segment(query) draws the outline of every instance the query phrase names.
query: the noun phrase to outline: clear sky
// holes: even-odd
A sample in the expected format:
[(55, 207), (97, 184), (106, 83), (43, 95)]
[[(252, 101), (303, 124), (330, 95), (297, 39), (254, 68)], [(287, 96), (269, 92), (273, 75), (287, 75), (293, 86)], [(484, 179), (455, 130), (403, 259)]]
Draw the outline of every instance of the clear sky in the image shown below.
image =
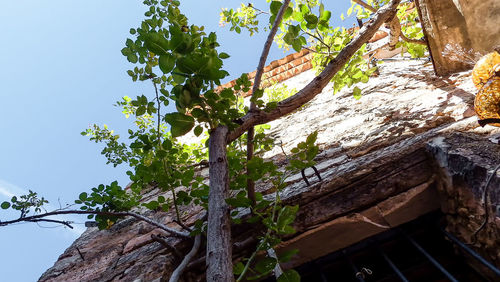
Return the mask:
[[(115, 180), (124, 187), (128, 182), (124, 166), (115, 168), (105, 164), (105, 158), (100, 154), (101, 146), (91, 142), (79, 133), (94, 123), (107, 125), (118, 132), (125, 132), (130, 123), (113, 104), (123, 96), (152, 95), (154, 91), (149, 83), (133, 83), (125, 71), (131, 66), (120, 53), (130, 28), (139, 26), (145, 10), (141, 0), (2, 0), (0, 4), (0, 25), (2, 32), (0, 48), (0, 203), (14, 195), (24, 194), (28, 189), (36, 191), (50, 201), (49, 209), (73, 203), (79, 193), (101, 184), (108, 184)], [(43, 272), (54, 264), (58, 257), (83, 232), (85, 217), (64, 217), (76, 222), (74, 230), (44, 224), (22, 224), (0, 228), (0, 268), (2, 281), (36, 281)], [(218, 27), (220, 7), (238, 7), (239, 1), (214, 1), (182, 0), (181, 8), (193, 24), (204, 25), (208, 31), (218, 32), (221, 50), (232, 56), (224, 63), (232, 78), (256, 68), (266, 33), (249, 38), (247, 34), (236, 35)], [(341, 0), (337, 7), (328, 7), (336, 19), (350, 6), (349, 0)], [(283, 51), (273, 48), (268, 62), (283, 57)], [(12, 219), (17, 215), (0, 209), (0, 220)], [(266, 8), (266, 1), (255, 2), (256, 7)]]

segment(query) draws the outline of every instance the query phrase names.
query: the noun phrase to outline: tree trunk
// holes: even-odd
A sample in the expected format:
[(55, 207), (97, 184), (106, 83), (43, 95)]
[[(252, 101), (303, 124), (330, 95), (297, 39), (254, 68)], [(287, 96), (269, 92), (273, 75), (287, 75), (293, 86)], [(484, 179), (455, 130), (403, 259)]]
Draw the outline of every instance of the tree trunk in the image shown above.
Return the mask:
[(206, 259), (207, 269), (206, 276), (208, 281), (218, 282), (233, 281), (234, 279), (232, 268), (232, 252), (229, 207), (224, 200), (228, 197), (229, 187), (229, 183), (226, 141), (228, 130), (227, 126), (218, 126), (215, 130), (211, 132), (209, 142), (209, 174), (210, 184), (208, 214), (207, 245), (207, 252)]

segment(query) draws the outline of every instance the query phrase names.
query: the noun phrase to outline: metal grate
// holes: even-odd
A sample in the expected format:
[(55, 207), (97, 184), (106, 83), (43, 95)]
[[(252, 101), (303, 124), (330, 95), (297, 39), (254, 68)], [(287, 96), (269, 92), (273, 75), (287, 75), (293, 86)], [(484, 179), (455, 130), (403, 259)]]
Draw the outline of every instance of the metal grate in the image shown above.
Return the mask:
[[(302, 276), (302, 281), (319, 281), (323, 282), (332, 281), (384, 281), (500, 281), (500, 270), (473, 251), (451, 234), (439, 228), (436, 223), (443, 215), (437, 212), (423, 216), (416, 220), (372, 237), (345, 249), (338, 251), (296, 268)], [(466, 254), (490, 270), (490, 274), (486, 275), (477, 271), (466, 263), (462, 253)], [(458, 248), (464, 252), (457, 252)]]

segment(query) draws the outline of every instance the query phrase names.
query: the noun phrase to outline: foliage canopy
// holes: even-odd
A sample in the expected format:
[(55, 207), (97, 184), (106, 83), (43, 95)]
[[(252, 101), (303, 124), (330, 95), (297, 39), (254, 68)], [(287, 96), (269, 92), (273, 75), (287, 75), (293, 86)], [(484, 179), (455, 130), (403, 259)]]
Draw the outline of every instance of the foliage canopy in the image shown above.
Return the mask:
[[(102, 153), (113, 166), (124, 164), (129, 165), (130, 189), (126, 190), (114, 182), (108, 185), (102, 184), (88, 192), (82, 192), (75, 203), (90, 219), (94, 218), (101, 229), (108, 228), (127, 212), (143, 213), (147, 210), (158, 212), (175, 212), (177, 221), (182, 224), (181, 206), (199, 205), (209, 212), (210, 183), (197, 172), (197, 168), (208, 163), (208, 139), (213, 130), (224, 125), (230, 131), (240, 126), (243, 118), (252, 111), (244, 103), (240, 93), (249, 91), (252, 83), (246, 74), (241, 74), (230, 88), (220, 88), (221, 81), (230, 75), (222, 68), (229, 55), (220, 51), (216, 33), (206, 32), (203, 26), (192, 25), (181, 11), (179, 1), (144, 0), (147, 9), (144, 19), (139, 27), (130, 29), (131, 38), (127, 39), (121, 52), (134, 67), (127, 72), (133, 81), (151, 81), (153, 95), (141, 95), (134, 98), (124, 97), (117, 103), (126, 118), (135, 117), (135, 127), (128, 130), (128, 140), (124, 141), (106, 126), (95, 125), (81, 133), (92, 141), (105, 143)], [(267, 125), (258, 125), (252, 140), (247, 133), (227, 144), (228, 186), (230, 190), (224, 202), (232, 207), (230, 215), (234, 224), (246, 222), (260, 226), (257, 247), (250, 257), (236, 261), (233, 272), (239, 279), (259, 279), (269, 274), (294, 255), (296, 251), (275, 256), (269, 251), (281, 242), (281, 237), (294, 233), (293, 222), (299, 207), (282, 204), (280, 193), (287, 185), (287, 178), (315, 164), (314, 159), (318, 152), (316, 144), (317, 132), (311, 134), (287, 154), (287, 166), (280, 167), (261, 156), (276, 145), (276, 141), (266, 134)], [(318, 0), (297, 0), (295, 1), (269, 1), (267, 9), (258, 9), (253, 4), (241, 5), (239, 9), (226, 9), (221, 12), (221, 23), (230, 25), (230, 30), (239, 33), (246, 29), (251, 36), (262, 29), (257, 18), (267, 16), (269, 21), (263, 29), (271, 29), (275, 23), (280, 31), (273, 40), (282, 48), (298, 51), (306, 48), (314, 53), (313, 64), (319, 74), (352, 41), (357, 31), (330, 25), (332, 13)], [(376, 69), (365, 61), (366, 45), (362, 45), (333, 76), (334, 92), (361, 82), (366, 82)], [(268, 112), (280, 106), (281, 101), (298, 91), (277, 86), (270, 90), (256, 89), (249, 100), (259, 111)], [(1, 204), (2, 209), (12, 208), (21, 212), (19, 221), (34, 221), (42, 218), (31, 218), (29, 213), (40, 214), (47, 200), (30, 191), (29, 195), (17, 197)], [(256, 191), (253, 203), (247, 192), (247, 180), (272, 183), (274, 194), (266, 196)], [(420, 37), (421, 33), (412, 16), (404, 12), (407, 7), (403, 5), (397, 16), (410, 22), (402, 31), (409, 37)], [(358, 18), (369, 18), (372, 12), (354, 3), (346, 14), (356, 13)], [(205, 233), (208, 226), (205, 218), (200, 218), (190, 232), (193, 237)], [(201, 141), (195, 144), (181, 144), (178, 138), (192, 131)], [(290, 269), (279, 276), (277, 281), (298, 281), (298, 274)], [(422, 56), (425, 49), (402, 42), (412, 56)], [(151, 200), (143, 200), (144, 191), (152, 187), (161, 191)], [(247, 153), (243, 146), (250, 139), (255, 148), (252, 158), (247, 158)], [(377, 9), (390, 1), (372, 1), (367, 3)], [(352, 94), (359, 99), (361, 90), (355, 86)], [(166, 112), (168, 105), (175, 105), (175, 112)], [(257, 260), (257, 255), (268, 252)]]

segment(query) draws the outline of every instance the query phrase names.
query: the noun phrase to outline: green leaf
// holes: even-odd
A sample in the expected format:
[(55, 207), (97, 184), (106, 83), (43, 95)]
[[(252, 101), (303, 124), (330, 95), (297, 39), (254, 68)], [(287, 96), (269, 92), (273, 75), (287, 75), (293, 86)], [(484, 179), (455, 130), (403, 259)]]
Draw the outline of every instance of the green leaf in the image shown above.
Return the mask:
[(164, 55), (160, 55), (159, 62), (159, 67), (163, 73), (167, 74), (168, 73), (172, 71), (175, 65), (175, 58), (170, 54), (162, 54)]
[(303, 169), (307, 167), (305, 163), (299, 160), (295, 159), (291, 159), (290, 162), (290, 164), (294, 167), (298, 169)]
[(130, 54), (128, 55), (127, 56), (127, 60), (130, 62), (135, 64), (136, 62), (137, 64), (138, 58), (136, 54)]
[[(294, 205), (296, 206), (286, 206), (281, 209), (278, 216), (277, 223), (277, 227), (279, 231), (284, 231), (284, 233), (289, 233), (290, 229), (285, 229), (285, 227), (293, 222), (295, 219), (296, 214), (298, 210), (298, 205)], [(292, 231), (293, 233), (293, 228)]]
[(83, 202), (87, 200), (88, 194), (85, 192), (84, 192), (79, 195), (79, 199)]
[(140, 116), (144, 115), (146, 111), (146, 107), (142, 106), (141, 106), (137, 108), (136, 112), (136, 116)]
[(244, 264), (241, 262), (239, 262), (233, 266), (233, 272), (235, 275), (239, 275), (243, 272), (244, 268)]
[(186, 76), (182, 74), (178, 68), (175, 68), (172, 73), (172, 77), (175, 83), (180, 84), (181, 84), (185, 81), (186, 77)]
[(282, 3), (279, 1), (273, 1), (270, 6), (271, 13), (272, 15), (276, 15), (279, 11), (280, 7), (281, 9)]
[(286, 262), (290, 261), (293, 256), (299, 252), (299, 250), (297, 249), (289, 249), (291, 250), (287, 250), (279, 254), (278, 257), (279, 262)]
[(234, 207), (244, 207), (244, 208), (252, 206), (251, 205), (251, 200), (245, 197), (237, 197), (235, 198), (229, 198), (225, 200), (228, 204)]
[(194, 118), (190, 116), (185, 115), (181, 113), (176, 112), (174, 113), (170, 113), (165, 115), (165, 121), (171, 125), (171, 132), (173, 137), (176, 137), (181, 136), (189, 132), (194, 126)]
[(262, 258), (264, 259), (259, 260), (255, 266), (255, 270), (262, 274), (266, 274), (272, 271), (276, 265), (277, 264), (277, 260), (274, 258), (268, 257)]
[(316, 130), (315, 132), (311, 133), (306, 139), (306, 143), (310, 145), (314, 144), (316, 142), (318, 133)]
[(300, 276), (298, 272), (292, 269), (288, 270), (286, 270), (283, 274), (278, 277), (277, 282), (300, 282), (301, 280)]
[(284, 42), (289, 45), (293, 45), (292, 44), (294, 41), (295, 37), (289, 30), (288, 34), (287, 32), (283, 38)]
[(325, 10), (321, 13), (320, 18), (320, 20), (328, 21), (331, 17), (331, 12), (327, 10)]
[(4, 202), (3, 201), (1, 205), (0, 205), (2, 209), (8, 209), (11, 205), (9, 202), (5, 201)]
[(292, 15), (292, 17), (295, 21), (300, 22), (302, 22), (304, 20), (303, 15), (300, 11), (294, 11)]
[(153, 53), (159, 55), (166, 54), (169, 46), (168, 42), (163, 35), (156, 32), (151, 32), (146, 35), (145, 43), (144, 44), (147, 49)]
[(302, 49), (302, 43), (300, 39), (294, 39), (292, 43), (292, 45), (293, 49), (297, 52), (300, 52)]
[(159, 205), (158, 201), (151, 201), (142, 205), (151, 210), (156, 210), (159, 206)]
[(196, 126), (194, 130), (194, 134), (197, 136), (201, 135), (203, 132), (203, 128), (199, 125), (197, 126)]
[(316, 16), (312, 14), (308, 14), (304, 16), (304, 18), (308, 24), (315, 25), (318, 23), (318, 19), (317, 16)]
[(353, 97), (357, 100), (359, 100), (360, 99), (362, 95), (361, 94), (361, 89), (356, 86), (353, 90)]
[(293, 9), (291, 7), (287, 7), (287, 9), (285, 11), (283, 18), (283, 20), (286, 20), (291, 17), (293, 13)]
[(219, 58), (222, 59), (226, 59), (230, 57), (231, 56), (226, 53), (223, 52), (219, 54)]

